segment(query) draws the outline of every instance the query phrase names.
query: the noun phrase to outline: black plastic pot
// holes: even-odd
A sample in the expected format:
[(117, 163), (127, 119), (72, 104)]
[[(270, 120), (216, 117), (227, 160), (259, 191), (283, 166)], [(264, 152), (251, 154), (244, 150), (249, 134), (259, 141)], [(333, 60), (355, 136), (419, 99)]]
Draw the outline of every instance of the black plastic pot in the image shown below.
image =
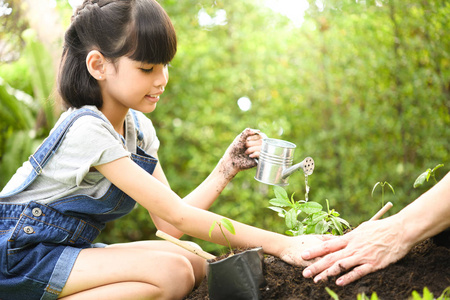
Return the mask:
[(259, 288), (266, 284), (263, 274), (263, 265), (264, 257), (262, 248), (255, 248), (238, 253), (221, 260), (212, 262), (208, 259), (208, 269), (207, 276), (209, 296), (210, 300), (220, 300), (224, 299), (229, 300), (231, 299), (236, 300), (240, 299), (251, 300), (260, 298), (260, 292)]

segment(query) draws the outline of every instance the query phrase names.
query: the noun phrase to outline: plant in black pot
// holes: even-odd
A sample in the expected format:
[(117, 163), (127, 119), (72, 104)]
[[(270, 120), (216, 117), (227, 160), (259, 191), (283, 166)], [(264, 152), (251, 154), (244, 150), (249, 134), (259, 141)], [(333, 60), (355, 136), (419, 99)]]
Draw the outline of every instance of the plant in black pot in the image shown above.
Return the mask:
[(266, 283), (263, 274), (263, 262), (264, 258), (263, 251), (261, 247), (243, 250), (244, 251), (233, 251), (232, 247), (227, 238), (223, 228), (227, 229), (231, 234), (235, 234), (235, 230), (231, 222), (224, 218), (220, 221), (215, 221), (212, 225), (209, 232), (209, 237), (217, 224), (221, 230), (222, 234), (227, 242), (230, 250), (229, 254), (222, 257), (212, 259), (208, 259), (208, 267), (207, 276), (209, 297), (213, 300), (226, 299), (260, 299), (260, 287)]
[(216, 221), (211, 225), (209, 234), (210, 236), (216, 225), (218, 225), (224, 237), (228, 244), (230, 252), (225, 255), (217, 257), (194, 246), (191, 243), (177, 239), (159, 230), (155, 233), (158, 237), (162, 238), (198, 255), (207, 260), (207, 278), (209, 298), (213, 300), (231, 299), (236, 300), (242, 299), (251, 300), (260, 298), (260, 287), (265, 286), (265, 281), (263, 273), (263, 266), (264, 256), (262, 247), (234, 251), (223, 229), (228, 230), (231, 234), (235, 234), (235, 229), (231, 222), (224, 218), (219, 221)]

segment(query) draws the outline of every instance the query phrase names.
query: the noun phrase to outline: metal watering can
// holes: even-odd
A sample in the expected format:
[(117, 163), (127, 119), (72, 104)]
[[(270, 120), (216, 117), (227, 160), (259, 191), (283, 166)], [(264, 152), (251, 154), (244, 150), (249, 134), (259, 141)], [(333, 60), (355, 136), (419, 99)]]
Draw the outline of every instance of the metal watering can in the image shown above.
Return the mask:
[(314, 168), (314, 160), (310, 157), (305, 158), (303, 161), (297, 164), (293, 165), (293, 156), (296, 145), (290, 142), (282, 140), (269, 138), (264, 138), (262, 144), (259, 160), (255, 160), (258, 162), (255, 178), (256, 180), (266, 184), (273, 185), (285, 186), (289, 184), (288, 181), (290, 175), (297, 170), (302, 169), (306, 175), (312, 175)]

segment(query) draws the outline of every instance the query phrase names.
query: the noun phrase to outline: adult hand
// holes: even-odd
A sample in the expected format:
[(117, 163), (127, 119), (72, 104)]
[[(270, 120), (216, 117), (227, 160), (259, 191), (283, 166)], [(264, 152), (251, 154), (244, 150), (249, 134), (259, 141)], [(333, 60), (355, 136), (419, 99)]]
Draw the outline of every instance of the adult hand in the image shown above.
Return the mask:
[(228, 148), (223, 156), (223, 160), (227, 167), (236, 172), (254, 167), (257, 165), (255, 158), (259, 157), (260, 149), (261, 151), (262, 140), (265, 135), (258, 130), (246, 128), (242, 133), (238, 135)]
[(297, 266), (305, 266), (309, 265), (314, 261), (308, 261), (303, 259), (301, 255), (305, 250), (310, 248), (321, 244), (325, 241), (336, 238), (335, 236), (331, 235), (300, 235), (302, 236), (289, 237), (289, 243), (287, 247), (283, 250), (279, 256), (283, 261), (292, 265)]
[(313, 247), (302, 253), (302, 259), (309, 260), (321, 257), (303, 271), (303, 276), (307, 278), (314, 277), (315, 282), (325, 280), (329, 277), (338, 275), (343, 272), (350, 271), (338, 278), (336, 284), (342, 286), (350, 283), (370, 273), (383, 268), (405, 256), (413, 245), (404, 238), (403, 233), (405, 229), (399, 216), (392, 216), (392, 217), (376, 221), (368, 221), (363, 223), (357, 228), (346, 234)]

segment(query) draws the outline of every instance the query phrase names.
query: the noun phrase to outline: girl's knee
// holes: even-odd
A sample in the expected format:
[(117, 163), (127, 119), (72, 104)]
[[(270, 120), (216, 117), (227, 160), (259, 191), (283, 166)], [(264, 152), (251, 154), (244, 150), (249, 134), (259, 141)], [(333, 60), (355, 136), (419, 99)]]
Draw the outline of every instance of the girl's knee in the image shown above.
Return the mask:
[[(202, 281), (206, 275), (206, 260), (195, 254), (191, 253), (187, 253), (186, 256), (189, 260), (193, 268), (195, 277), (195, 285), (198, 286)], [(203, 249), (197, 244), (193, 242), (187, 241), (186, 242), (187, 244), (188, 242), (191, 246), (196, 247), (201, 250)]]
[(192, 264), (187, 258), (181, 255), (172, 254), (168, 256), (167, 267), (167, 271), (161, 280), (161, 284), (160, 286), (164, 299), (181, 299), (190, 293), (193, 289), (195, 285), (196, 280)]

